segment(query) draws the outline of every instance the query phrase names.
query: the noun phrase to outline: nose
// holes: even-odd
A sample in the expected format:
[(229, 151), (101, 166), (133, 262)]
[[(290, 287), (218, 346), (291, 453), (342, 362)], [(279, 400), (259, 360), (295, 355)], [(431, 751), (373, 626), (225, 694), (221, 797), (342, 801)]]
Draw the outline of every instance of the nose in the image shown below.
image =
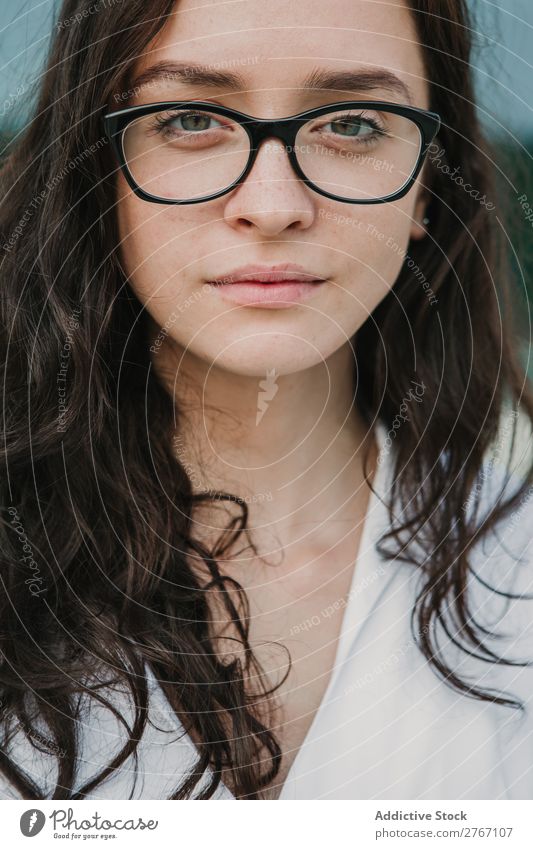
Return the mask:
[(306, 229), (312, 225), (315, 215), (315, 203), (312, 196), (312, 191), (299, 178), (293, 169), (284, 146), (279, 139), (271, 138), (262, 140), (253, 166), (245, 180), (226, 196), (224, 219), (233, 228), (248, 228), (254, 227), (265, 236), (276, 236), (287, 228), (298, 229)]

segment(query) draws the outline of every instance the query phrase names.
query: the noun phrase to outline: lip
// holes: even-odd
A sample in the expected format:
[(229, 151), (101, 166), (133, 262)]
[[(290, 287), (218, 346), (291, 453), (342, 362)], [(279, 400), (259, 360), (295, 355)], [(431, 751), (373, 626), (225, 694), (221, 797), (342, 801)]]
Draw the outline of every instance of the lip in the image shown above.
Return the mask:
[(319, 287), (327, 279), (305, 270), (302, 266), (290, 262), (274, 266), (254, 265), (246, 265), (208, 282), (224, 301), (243, 306), (251, 306), (272, 309), (288, 308), (296, 303), (304, 301), (315, 295)]
[(253, 283), (272, 284), (282, 282), (293, 282), (308, 283), (323, 282), (326, 278), (306, 270), (303, 266), (292, 263), (285, 263), (272, 266), (251, 264), (240, 267), (230, 272), (221, 275), (207, 282), (218, 286), (239, 283)]

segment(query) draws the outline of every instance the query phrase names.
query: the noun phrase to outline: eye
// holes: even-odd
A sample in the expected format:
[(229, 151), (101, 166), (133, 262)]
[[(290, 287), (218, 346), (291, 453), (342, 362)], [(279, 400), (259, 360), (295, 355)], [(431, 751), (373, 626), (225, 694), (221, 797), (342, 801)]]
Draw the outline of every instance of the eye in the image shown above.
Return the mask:
[(332, 132), (337, 135), (347, 138), (365, 138), (371, 136), (385, 135), (385, 131), (374, 119), (360, 115), (340, 115), (323, 126), (333, 128)]
[[(171, 135), (175, 133), (185, 135), (192, 135), (222, 128), (222, 123), (213, 116), (208, 113), (197, 111), (187, 111), (180, 114), (174, 113), (170, 114), (166, 113), (159, 113), (154, 116), (157, 125), (156, 132), (167, 132)], [(209, 126), (213, 121), (216, 126)]]

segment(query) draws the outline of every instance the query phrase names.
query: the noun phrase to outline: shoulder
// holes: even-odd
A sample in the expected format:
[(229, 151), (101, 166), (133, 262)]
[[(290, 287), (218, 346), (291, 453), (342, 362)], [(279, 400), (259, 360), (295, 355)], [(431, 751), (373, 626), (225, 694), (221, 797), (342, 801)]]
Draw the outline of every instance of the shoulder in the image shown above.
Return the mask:
[[(193, 769), (198, 759), (196, 748), (169, 704), (156, 678), (146, 663), (145, 669), (149, 698), (146, 727), (136, 746), (136, 755), (130, 755), (119, 768), (88, 794), (86, 798), (143, 798), (166, 799), (173, 793)], [(79, 790), (101, 772), (121, 750), (128, 741), (129, 729), (134, 728), (135, 706), (126, 686), (103, 687), (99, 693), (111, 702), (112, 710), (92, 698), (84, 697), (81, 702), (77, 731), (79, 749), (74, 792)], [(8, 755), (43, 791), (43, 798), (51, 798), (56, 784), (58, 759), (64, 754), (35, 748), (20, 728), (12, 737)], [(0, 776), (0, 798), (15, 799), (21, 797), (4, 776)], [(207, 785), (210, 776), (208, 771), (199, 780), (194, 795)], [(214, 798), (223, 797), (224, 790), (221, 786)]]
[[(476, 514), (476, 523), (481, 532), (468, 554), (470, 567), (467, 584), (468, 614), (477, 632), (484, 628), (483, 642), (495, 655), (517, 665), (479, 663), (477, 667), (481, 685), (501, 689), (521, 702), (526, 709), (520, 721), (528, 728), (530, 753), (533, 761), (533, 486), (526, 483), (526, 473), (531, 465), (531, 429), (524, 423), (518, 422), (515, 445), (511, 444), (512, 424), (509, 412), (492, 451), (488, 453), (475, 486), (479, 503)], [(484, 532), (483, 527), (496, 507), (508, 501), (513, 496), (517, 496), (515, 505)], [(466, 509), (474, 510), (473, 499)]]
[[(527, 485), (527, 473), (531, 466), (531, 430), (522, 421), (517, 425), (514, 447), (511, 439), (514, 428), (513, 416), (509, 413), (503, 416), (499, 436), (489, 451), (455, 522), (463, 517), (479, 531), (466, 549), (456, 553), (464, 563), (449, 564), (450, 576), (441, 576), (448, 587), (447, 598), (442, 600), (441, 611), (446, 627), (439, 622), (436, 626), (436, 643), (457, 674), (477, 689), (494, 692), (519, 701), (527, 709), (521, 721), (529, 723), (533, 746), (533, 486)], [(493, 512), (508, 502), (514, 495), (515, 503), (495, 519)], [(466, 626), (458, 619), (458, 607), (463, 609)], [(483, 645), (476, 647), (468, 632), (476, 636)], [(520, 715), (518, 711), (505, 707), (503, 713)], [(514, 664), (498, 663), (499, 658)]]

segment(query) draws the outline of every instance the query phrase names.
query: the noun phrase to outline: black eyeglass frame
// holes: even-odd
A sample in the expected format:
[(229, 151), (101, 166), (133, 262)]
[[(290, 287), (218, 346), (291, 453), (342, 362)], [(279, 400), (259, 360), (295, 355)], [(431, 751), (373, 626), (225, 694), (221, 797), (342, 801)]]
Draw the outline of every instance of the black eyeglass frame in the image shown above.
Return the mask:
[[(209, 102), (194, 100), (166, 101), (125, 108), (103, 115), (104, 132), (111, 143), (121, 169), (129, 186), (138, 197), (149, 202), (177, 205), (205, 202), (227, 194), (246, 179), (254, 164), (261, 143), (268, 138), (275, 138), (283, 142), (291, 164), (298, 177), (315, 192), (331, 199), (354, 204), (369, 204), (384, 203), (400, 199), (411, 189), (421, 169), (430, 145), (438, 132), (441, 124), (441, 117), (436, 113), (415, 107), (380, 101), (343, 101), (314, 108), (283, 119), (258, 119), (234, 109)], [(124, 153), (122, 140), (125, 129), (134, 120), (156, 112), (185, 108), (199, 109), (224, 116), (238, 122), (245, 130), (250, 140), (250, 150), (248, 162), (239, 177), (226, 188), (210, 195), (188, 200), (162, 198), (146, 192), (138, 185), (130, 171)], [(314, 184), (302, 171), (294, 151), (295, 140), (303, 119), (308, 120), (330, 112), (343, 109), (376, 109), (386, 111), (409, 119), (418, 127), (422, 140), (415, 169), (404, 185), (397, 191), (382, 198), (360, 199), (350, 199), (330, 193)]]

